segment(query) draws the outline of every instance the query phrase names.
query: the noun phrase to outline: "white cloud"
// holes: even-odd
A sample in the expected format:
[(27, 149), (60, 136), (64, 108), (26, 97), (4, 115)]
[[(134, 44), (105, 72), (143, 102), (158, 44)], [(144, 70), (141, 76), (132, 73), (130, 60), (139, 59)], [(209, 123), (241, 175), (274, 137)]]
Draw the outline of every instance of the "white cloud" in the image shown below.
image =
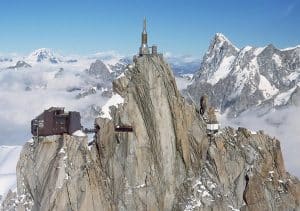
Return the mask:
[[(0, 145), (6, 144), (8, 145), (23, 144), (25, 140), (31, 137), (30, 130), (30, 121), (44, 110), (52, 106), (58, 106), (65, 107), (66, 110), (75, 110), (81, 112), (82, 114), (87, 113), (87, 109), (94, 104), (100, 105), (104, 104), (105, 100), (101, 95), (100, 91), (93, 95), (90, 95), (80, 99), (74, 97), (81, 91), (68, 92), (67, 89), (74, 87), (79, 87), (87, 90), (91, 85), (84, 80), (90, 80), (82, 75), (83, 71), (95, 60), (82, 59), (76, 63), (63, 63), (58, 65), (40, 64), (34, 64), (33, 68), (17, 69), (19, 70), (4, 69), (0, 70), (0, 94), (1, 98), (0, 103)], [(87, 126), (92, 126), (94, 119), (83, 118), (81, 122)], [(59, 72), (60, 68), (64, 68), (63, 73), (58, 77), (54, 76)], [(8, 66), (7, 63), (0, 63), (0, 69)], [(15, 65), (15, 61), (9, 65)], [(26, 88), (31, 90), (26, 92)]]

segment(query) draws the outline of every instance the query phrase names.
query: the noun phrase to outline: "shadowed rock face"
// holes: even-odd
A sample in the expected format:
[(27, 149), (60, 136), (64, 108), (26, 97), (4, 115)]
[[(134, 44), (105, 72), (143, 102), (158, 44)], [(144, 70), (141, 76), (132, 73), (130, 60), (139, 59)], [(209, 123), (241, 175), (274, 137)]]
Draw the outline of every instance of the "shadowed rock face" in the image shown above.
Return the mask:
[[(21, 210), (26, 207), (36, 210), (230, 210), (234, 209), (247, 210), (299, 210), (300, 190), (299, 180), (286, 173), (280, 147), (279, 141), (260, 132), (256, 134), (240, 127), (239, 131), (228, 127), (212, 138), (207, 137), (205, 123), (196, 111), (195, 106), (187, 104), (178, 91), (171, 70), (160, 56), (144, 56), (136, 59), (134, 63), (123, 76), (113, 82), (114, 91), (125, 99), (123, 104), (111, 107), (110, 118), (97, 118), (95, 123), (101, 127), (97, 134), (95, 143), (89, 150), (86, 138), (67, 135), (41, 138), (40, 142), (27, 143), (24, 147), (17, 167), (18, 185), (18, 202), (13, 206), (8, 198), (3, 203), (3, 207)], [(114, 129), (118, 125), (133, 126), (133, 132), (123, 133), (116, 133)]]
[(90, 75), (94, 76), (96, 78), (104, 80), (111, 80), (112, 77), (108, 69), (104, 63), (100, 60), (96, 60), (95, 62), (91, 64), (90, 68), (85, 71)]

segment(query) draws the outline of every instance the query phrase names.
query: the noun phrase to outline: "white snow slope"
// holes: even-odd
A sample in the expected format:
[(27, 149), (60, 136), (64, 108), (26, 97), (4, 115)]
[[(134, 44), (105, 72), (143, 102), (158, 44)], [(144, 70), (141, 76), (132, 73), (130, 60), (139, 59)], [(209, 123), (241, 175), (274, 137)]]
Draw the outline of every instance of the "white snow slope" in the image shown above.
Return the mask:
[(0, 146), (0, 203), (2, 202), (1, 198), (3, 198), (6, 194), (9, 189), (13, 189), (12, 190), (16, 188), (16, 165), (19, 158), (19, 155), (22, 148), (21, 146)]

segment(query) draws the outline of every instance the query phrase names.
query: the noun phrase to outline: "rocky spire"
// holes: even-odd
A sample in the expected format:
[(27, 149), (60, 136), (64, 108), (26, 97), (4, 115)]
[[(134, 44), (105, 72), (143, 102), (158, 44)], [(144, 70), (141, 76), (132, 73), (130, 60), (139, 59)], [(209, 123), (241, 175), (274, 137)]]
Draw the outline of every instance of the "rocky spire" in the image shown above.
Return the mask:
[(146, 18), (144, 18), (143, 27), (143, 34), (147, 34), (146, 27)]

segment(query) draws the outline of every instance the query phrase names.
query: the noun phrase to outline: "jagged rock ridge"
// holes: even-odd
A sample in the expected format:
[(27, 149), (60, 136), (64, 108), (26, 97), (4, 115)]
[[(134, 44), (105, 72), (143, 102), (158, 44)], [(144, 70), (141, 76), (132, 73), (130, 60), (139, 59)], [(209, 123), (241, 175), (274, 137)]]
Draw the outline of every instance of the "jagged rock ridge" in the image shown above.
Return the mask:
[(224, 35), (217, 33), (213, 39), (208, 50), (204, 56), (199, 70), (194, 77), (195, 81), (187, 88), (187, 92), (198, 102), (202, 94), (208, 94), (212, 105), (220, 110), (222, 113), (227, 111), (229, 116), (236, 116), (250, 108), (258, 107), (268, 109), (275, 107), (283, 106), (291, 102), (293, 95), (299, 95), (300, 66), (300, 47), (279, 50), (272, 45), (261, 48), (247, 46), (241, 49), (236, 48)]
[[(169, 67), (160, 56), (137, 57), (124, 76), (112, 82), (115, 94), (124, 99), (122, 104), (112, 106), (108, 118), (99, 118), (95, 121), (100, 128), (93, 146), (89, 150), (86, 138), (67, 135), (41, 138), (25, 145), (18, 166), (18, 201), (6, 199), (3, 206), (7, 209), (56, 210), (231, 210), (235, 209), (246, 210), (299, 210), (300, 190), (299, 180), (286, 173), (281, 153), (279, 141), (260, 132), (254, 133), (241, 128), (237, 131), (231, 128), (224, 129), (214, 137), (209, 138), (206, 133), (205, 122), (199, 115), (193, 105), (188, 104), (178, 92), (174, 78)], [(133, 126), (133, 132), (125, 133), (115, 133), (115, 126), (128, 125)]]

